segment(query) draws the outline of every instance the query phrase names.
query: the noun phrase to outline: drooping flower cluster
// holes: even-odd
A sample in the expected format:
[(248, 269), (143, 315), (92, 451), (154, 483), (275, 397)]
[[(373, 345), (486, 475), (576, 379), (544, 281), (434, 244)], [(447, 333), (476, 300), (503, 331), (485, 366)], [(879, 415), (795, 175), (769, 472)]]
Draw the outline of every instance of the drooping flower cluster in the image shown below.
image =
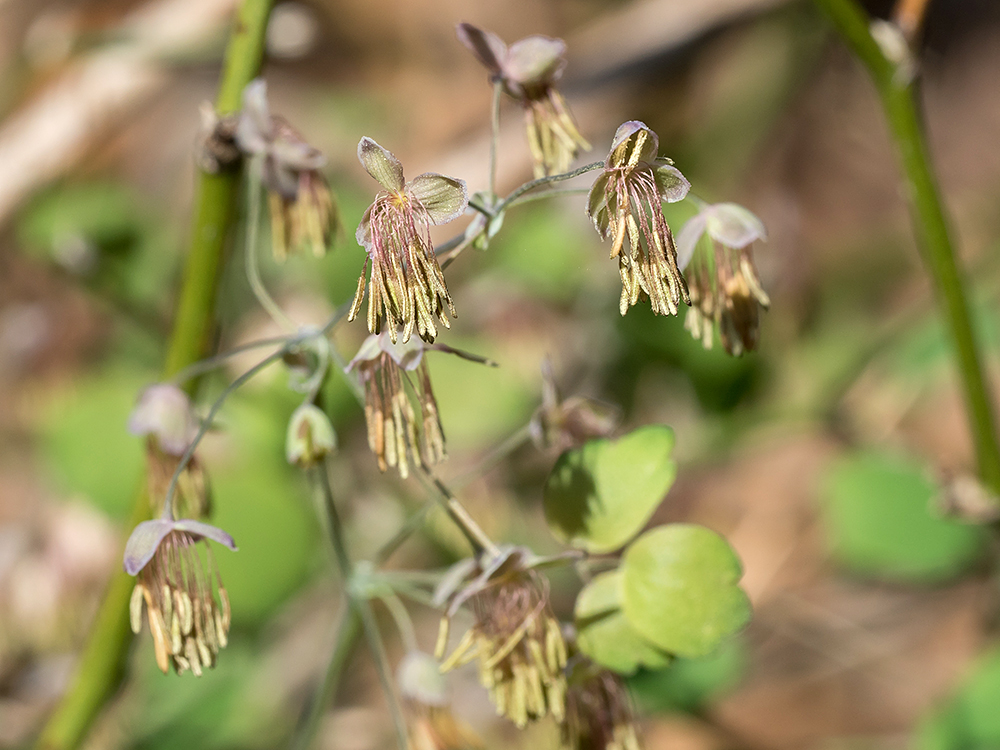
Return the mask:
[[(357, 370), (364, 390), (366, 418), (369, 446), (377, 458), (380, 470), (395, 466), (403, 478), (408, 477), (411, 463), (426, 468), (441, 462), (446, 457), (445, 442), (438, 409), (424, 355), (426, 350), (431, 349), (453, 354), (480, 363), (493, 365), (492, 361), (440, 344), (426, 344), (417, 338), (406, 342), (392, 339), (387, 332), (368, 337), (347, 367), (348, 371)], [(416, 410), (407, 389), (407, 384), (416, 401)]]
[(157, 665), (165, 674), (172, 667), (179, 675), (188, 670), (200, 677), (203, 669), (214, 667), (218, 652), (227, 645), (231, 616), (228, 596), (219, 576), (210, 548), (198, 549), (202, 541), (211, 539), (233, 550), (237, 549), (231, 536), (217, 527), (190, 519), (172, 520), (162, 518), (141, 523), (133, 531), (126, 545), (124, 557), (124, 570), (137, 578), (130, 605), (130, 619), (133, 632), (141, 631), (143, 604), (153, 639)]
[(566, 66), (566, 45), (562, 40), (536, 35), (521, 39), (508, 47), (497, 35), (462, 22), (457, 28), (458, 38), (490, 72), (494, 80), (502, 83), (505, 92), (520, 103), (524, 109), (529, 147), (533, 156), (535, 178), (565, 172), (581, 150), (590, 150), (591, 146), (582, 136), (564, 99), (555, 86)]
[(317, 256), (324, 255), (332, 235), (339, 229), (339, 212), (328, 186), (320, 171), (326, 162), (325, 156), (306, 142), (288, 122), (279, 116), (271, 115), (266, 96), (266, 83), (257, 78), (244, 89), (243, 104), (235, 134), (236, 142), (244, 153), (263, 156), (263, 182), (268, 192), (273, 254), (278, 261), (284, 260), (289, 253), (307, 247)]
[[(168, 383), (161, 383), (150, 386), (143, 390), (129, 418), (128, 429), (132, 434), (146, 439), (147, 488), (154, 512), (159, 512), (158, 502), (165, 497), (171, 480), (183, 456), (197, 432), (197, 420), (187, 394), (176, 386)], [(179, 516), (199, 518), (208, 514), (211, 503), (210, 489), (206, 472), (196, 456), (191, 456), (178, 477), (174, 506)]]
[[(708, 350), (712, 345), (716, 325), (724, 348), (730, 355), (739, 356), (756, 348), (758, 342), (761, 312), (769, 307), (770, 301), (762, 287), (753, 261), (752, 243), (766, 238), (766, 231), (761, 221), (748, 210), (734, 203), (722, 203), (704, 206), (683, 228), (678, 237), (678, 259), (681, 267), (686, 268), (690, 286), (691, 306), (684, 325)], [(706, 233), (712, 246), (699, 249), (699, 241)]]
[(358, 145), (358, 158), (366, 170), (384, 188), (366, 211), (356, 233), (358, 243), (366, 249), (367, 256), (348, 319), (353, 320), (359, 311), (365, 292), (365, 276), (371, 263), (371, 271), (368, 282), (368, 329), (374, 335), (385, 329), (394, 342), (401, 328), (402, 342), (407, 342), (415, 328), (424, 341), (433, 342), (438, 333), (437, 320), (446, 328), (450, 327), (447, 314), (458, 317), (435, 254), (429, 230), (431, 224), (444, 224), (462, 215), (468, 204), (466, 182), (432, 173), (425, 173), (408, 182), (404, 181), (402, 165), (394, 155), (366, 136)]
[(662, 203), (683, 200), (691, 185), (669, 159), (658, 157), (658, 137), (640, 121), (629, 121), (618, 128), (603, 170), (590, 191), (587, 212), (602, 239), (614, 238), (610, 258), (618, 258), (622, 287), (619, 310), (622, 315), (640, 299), (649, 299), (655, 314), (676, 315), (681, 302), (690, 303), (688, 288), (677, 264), (677, 253), (672, 233), (663, 214)]
[(510, 547), (500, 551), (490, 559), (481, 563), (465, 561), (456, 566), (461, 578), (448, 577), (435, 594), (436, 603), (448, 603), (436, 651), (439, 658), (444, 657), (451, 618), (462, 604), (468, 603), (476, 620), (441, 666), (443, 672), (478, 659), (480, 683), (487, 689), (498, 714), (508, 717), (520, 729), (530, 722), (550, 715), (559, 723), (565, 716), (566, 684), (565, 669), (567, 658), (566, 647), (559, 623), (551, 611), (546, 583), (529, 566), (529, 553), (523, 549)]
[(561, 727), (563, 741), (566, 746), (575, 750), (639, 750), (640, 746), (633, 718), (632, 706), (625, 686), (618, 675), (584, 660), (572, 668), (571, 683), (566, 700), (566, 720)]

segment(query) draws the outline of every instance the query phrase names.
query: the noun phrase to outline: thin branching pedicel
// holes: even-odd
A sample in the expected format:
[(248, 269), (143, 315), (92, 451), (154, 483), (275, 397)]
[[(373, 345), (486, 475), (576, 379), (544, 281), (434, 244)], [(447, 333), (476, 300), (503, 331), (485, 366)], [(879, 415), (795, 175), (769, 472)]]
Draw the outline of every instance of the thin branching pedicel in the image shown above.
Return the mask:
[[(716, 325), (725, 351), (735, 357), (756, 349), (759, 336), (761, 312), (769, 307), (770, 301), (762, 287), (753, 261), (752, 242), (766, 238), (764, 226), (756, 216), (741, 206), (730, 202), (703, 206), (700, 212), (686, 223), (678, 237), (678, 259), (681, 267), (686, 268), (690, 284), (691, 307), (684, 324), (695, 339), (700, 340), (707, 350), (712, 347)], [(699, 242), (704, 233), (711, 239), (711, 247)]]
[(561, 40), (537, 35), (524, 38), (508, 47), (497, 35), (464, 22), (457, 27), (458, 38), (490, 72), (494, 80), (501, 83), (505, 92), (524, 107), (528, 141), (533, 158), (535, 178), (565, 172), (581, 150), (588, 151), (592, 147), (581, 134), (564, 99), (555, 86), (566, 65), (566, 44)]
[(266, 83), (256, 78), (244, 91), (243, 104), (235, 134), (236, 142), (244, 153), (264, 157), (263, 183), (267, 189), (274, 257), (281, 262), (291, 252), (307, 247), (317, 256), (324, 255), (331, 238), (340, 228), (339, 211), (320, 170), (326, 163), (325, 155), (308, 144), (294, 128), (280, 116), (271, 116), (266, 97)]
[[(674, 238), (663, 214), (662, 201), (673, 202), (683, 200), (691, 185), (669, 159), (657, 156), (658, 140), (656, 134), (639, 121), (629, 121), (618, 128), (604, 169), (591, 188), (587, 212), (602, 239), (614, 239), (610, 258), (618, 258), (622, 285), (620, 312), (622, 316), (640, 299), (649, 299), (655, 314), (676, 315), (681, 302), (691, 304), (687, 287), (678, 267)], [(625, 250), (626, 237), (629, 247)]]
[(434, 251), (429, 229), (431, 224), (444, 224), (462, 215), (468, 204), (466, 182), (432, 173), (425, 173), (408, 182), (404, 181), (402, 165), (394, 155), (369, 138), (363, 138), (358, 145), (358, 158), (368, 173), (385, 188), (366, 211), (356, 233), (358, 242), (368, 253), (348, 319), (355, 320), (365, 294), (365, 275), (371, 262), (368, 286), (368, 329), (373, 334), (380, 333), (383, 325), (394, 343), (397, 339), (397, 331), (401, 329), (402, 341), (407, 342), (415, 328), (424, 341), (433, 342), (438, 333), (437, 320), (446, 328), (450, 327), (448, 316), (458, 317)]
[(565, 643), (560, 626), (549, 605), (547, 583), (527, 564), (531, 554), (520, 548), (506, 548), (485, 562), (462, 568), (471, 578), (464, 585), (453, 590), (439, 589), (434, 598), (442, 603), (449, 602), (442, 624), (436, 655), (443, 658), (446, 647), (451, 617), (463, 603), (468, 603), (476, 620), (441, 666), (444, 672), (478, 659), (480, 683), (487, 689), (499, 715), (506, 716), (520, 728), (535, 720), (551, 715), (559, 723), (565, 716), (566, 679), (564, 671), (567, 659)]
[(124, 556), (124, 568), (129, 575), (138, 576), (130, 607), (132, 631), (138, 633), (141, 629), (143, 603), (153, 640), (157, 665), (165, 673), (172, 667), (179, 674), (189, 670), (199, 677), (204, 669), (214, 667), (218, 651), (226, 646), (231, 616), (228, 596), (219, 576), (211, 551), (206, 544), (203, 552), (197, 548), (200, 541), (211, 539), (233, 550), (237, 549), (231, 536), (214, 526), (188, 519), (176, 521), (163, 518), (144, 522), (135, 528), (127, 543)]

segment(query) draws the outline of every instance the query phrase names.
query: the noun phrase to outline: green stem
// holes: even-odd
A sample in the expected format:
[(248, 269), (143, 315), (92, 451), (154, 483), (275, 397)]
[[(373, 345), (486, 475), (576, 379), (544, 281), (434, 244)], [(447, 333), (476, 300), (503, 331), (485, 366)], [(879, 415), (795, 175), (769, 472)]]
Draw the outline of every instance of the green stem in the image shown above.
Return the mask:
[(605, 167), (604, 162), (595, 162), (566, 173), (542, 177), (523, 184), (507, 196), (494, 210), (494, 214), (500, 214), (522, 195), (539, 187), (571, 179), (581, 175)]
[(361, 619), (356, 608), (349, 604), (344, 607), (341, 621), (338, 626), (334, 648), (321, 686), (313, 696), (295, 732), (290, 747), (294, 750), (310, 750), (321, 720), (328, 707), (335, 696), (345, 669), (362, 630)]
[(940, 306), (954, 346), (981, 479), (995, 493), (1000, 494), (1000, 455), (991, 402), (986, 385), (981, 357), (973, 328), (963, 280), (957, 264), (948, 221), (931, 165), (917, 104), (917, 88), (909, 75), (886, 56), (870, 33), (870, 19), (855, 0), (815, 0), (856, 55), (867, 68), (879, 93), (906, 180), (907, 195), (916, 236), (934, 283)]
[(399, 750), (408, 750), (409, 745), (406, 725), (391, 676), (392, 672), (370, 602), (354, 590), (354, 567), (347, 551), (343, 528), (335, 502), (326, 467), (323, 463), (315, 467), (313, 474), (326, 512), (328, 529), (344, 585), (350, 608), (360, 620), (371, 651), (377, 674), (388, 704), (394, 727)]
[[(214, 323), (216, 294), (224, 258), (224, 243), (233, 220), (233, 199), (236, 192), (238, 175), (235, 171), (213, 175), (202, 173), (199, 179), (190, 249), (185, 266), (184, 277), (165, 363), (164, 377), (169, 378), (205, 355)], [(103, 706), (114, 694), (124, 677), (128, 648), (132, 636), (129, 624), (129, 601), (134, 580), (119, 569), (110, 582), (79, 660), (73, 680), (41, 732), (36, 745), (39, 750), (70, 750), (79, 746)], [(243, 88), (258, 74), (263, 55), (264, 41), (271, 0), (243, 0), (230, 35), (216, 108), (221, 114), (239, 110)], [(139, 491), (130, 522), (135, 525), (149, 517), (150, 510), (145, 491)]]

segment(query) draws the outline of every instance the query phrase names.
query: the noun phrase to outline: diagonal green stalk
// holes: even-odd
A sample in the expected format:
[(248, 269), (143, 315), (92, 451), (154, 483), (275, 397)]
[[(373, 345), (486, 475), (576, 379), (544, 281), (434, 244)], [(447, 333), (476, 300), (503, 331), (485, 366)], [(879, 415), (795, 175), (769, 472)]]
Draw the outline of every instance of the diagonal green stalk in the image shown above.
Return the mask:
[[(234, 199), (238, 185), (238, 171), (225, 171), (218, 174), (202, 173), (199, 178), (190, 246), (164, 369), (164, 377), (169, 378), (206, 355), (214, 325), (217, 290), (224, 260), (225, 241), (234, 221)], [(41, 750), (70, 750), (79, 746), (105, 703), (114, 695), (124, 676), (128, 649), (132, 636), (129, 624), (129, 601), (134, 580), (119, 569), (111, 580), (78, 663), (72, 682), (42, 730), (35, 746)], [(265, 33), (272, 0), (243, 0), (230, 34), (216, 107), (220, 114), (232, 113), (240, 108), (243, 88), (258, 74), (263, 57)], [(144, 490), (138, 493), (130, 522), (135, 525), (150, 516), (150, 506)], [(193, 380), (187, 387), (191, 390), (196, 386)]]
[[(312, 475), (323, 502), (328, 529), (345, 589), (348, 606), (347, 618), (357, 617), (372, 653), (374, 666), (387, 701), (399, 750), (408, 750), (409, 744), (406, 725), (392, 679), (392, 672), (381, 636), (369, 601), (364, 594), (355, 590), (354, 566), (348, 553), (341, 520), (337, 509), (325, 464), (321, 463), (313, 469)], [(348, 619), (345, 626), (353, 621)]]
[(917, 86), (908, 71), (888, 58), (870, 32), (870, 18), (855, 0), (815, 0), (868, 71), (880, 97), (905, 178), (906, 193), (917, 240), (934, 283), (939, 305), (951, 338), (961, 379), (964, 399), (975, 449), (980, 478), (995, 494), (1000, 494), (1000, 455), (991, 400), (986, 384), (981, 356), (972, 323), (963, 278), (957, 264), (948, 221), (932, 167), (917, 103)]

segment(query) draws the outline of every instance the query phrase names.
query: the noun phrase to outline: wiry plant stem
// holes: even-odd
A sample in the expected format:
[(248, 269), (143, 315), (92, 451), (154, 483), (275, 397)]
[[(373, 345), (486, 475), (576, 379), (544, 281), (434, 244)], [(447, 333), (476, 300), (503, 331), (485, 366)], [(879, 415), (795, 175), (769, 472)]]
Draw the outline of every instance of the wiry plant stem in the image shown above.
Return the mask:
[[(190, 248), (164, 368), (164, 378), (169, 378), (205, 355), (214, 323), (217, 288), (223, 265), (225, 241), (233, 223), (234, 209), (233, 203), (238, 183), (237, 172), (222, 172), (214, 175), (202, 173), (199, 178)], [(129, 623), (129, 601), (134, 580), (120, 570), (112, 577), (77, 666), (74, 678), (40, 734), (36, 746), (41, 750), (70, 750), (79, 746), (101, 709), (116, 691), (124, 675), (127, 652), (132, 635)], [(231, 31), (216, 107), (221, 115), (240, 109), (243, 88), (258, 74), (263, 55), (265, 33), (272, 0), (243, 0)], [(142, 490), (137, 495), (131, 520), (134, 526), (149, 517), (150, 511), (147, 494)], [(190, 392), (196, 386), (193, 381), (187, 385)]]
[(995, 494), (1000, 494), (1000, 455), (992, 406), (986, 385), (981, 356), (972, 323), (963, 279), (957, 264), (948, 221), (931, 165), (917, 103), (917, 87), (905, 71), (887, 57), (870, 32), (870, 19), (855, 0), (816, 0), (855, 54), (868, 70), (879, 94), (906, 180), (905, 185), (916, 236), (935, 287), (942, 313), (952, 341), (958, 367), (981, 479)]
[(341, 520), (335, 502), (325, 464), (320, 463), (312, 472), (316, 486), (322, 497), (329, 533), (341, 574), (350, 609), (359, 618), (371, 651), (376, 670), (392, 716), (396, 737), (400, 750), (409, 750), (406, 725), (391, 676), (392, 672), (381, 636), (369, 600), (355, 590), (354, 567), (346, 547)]

